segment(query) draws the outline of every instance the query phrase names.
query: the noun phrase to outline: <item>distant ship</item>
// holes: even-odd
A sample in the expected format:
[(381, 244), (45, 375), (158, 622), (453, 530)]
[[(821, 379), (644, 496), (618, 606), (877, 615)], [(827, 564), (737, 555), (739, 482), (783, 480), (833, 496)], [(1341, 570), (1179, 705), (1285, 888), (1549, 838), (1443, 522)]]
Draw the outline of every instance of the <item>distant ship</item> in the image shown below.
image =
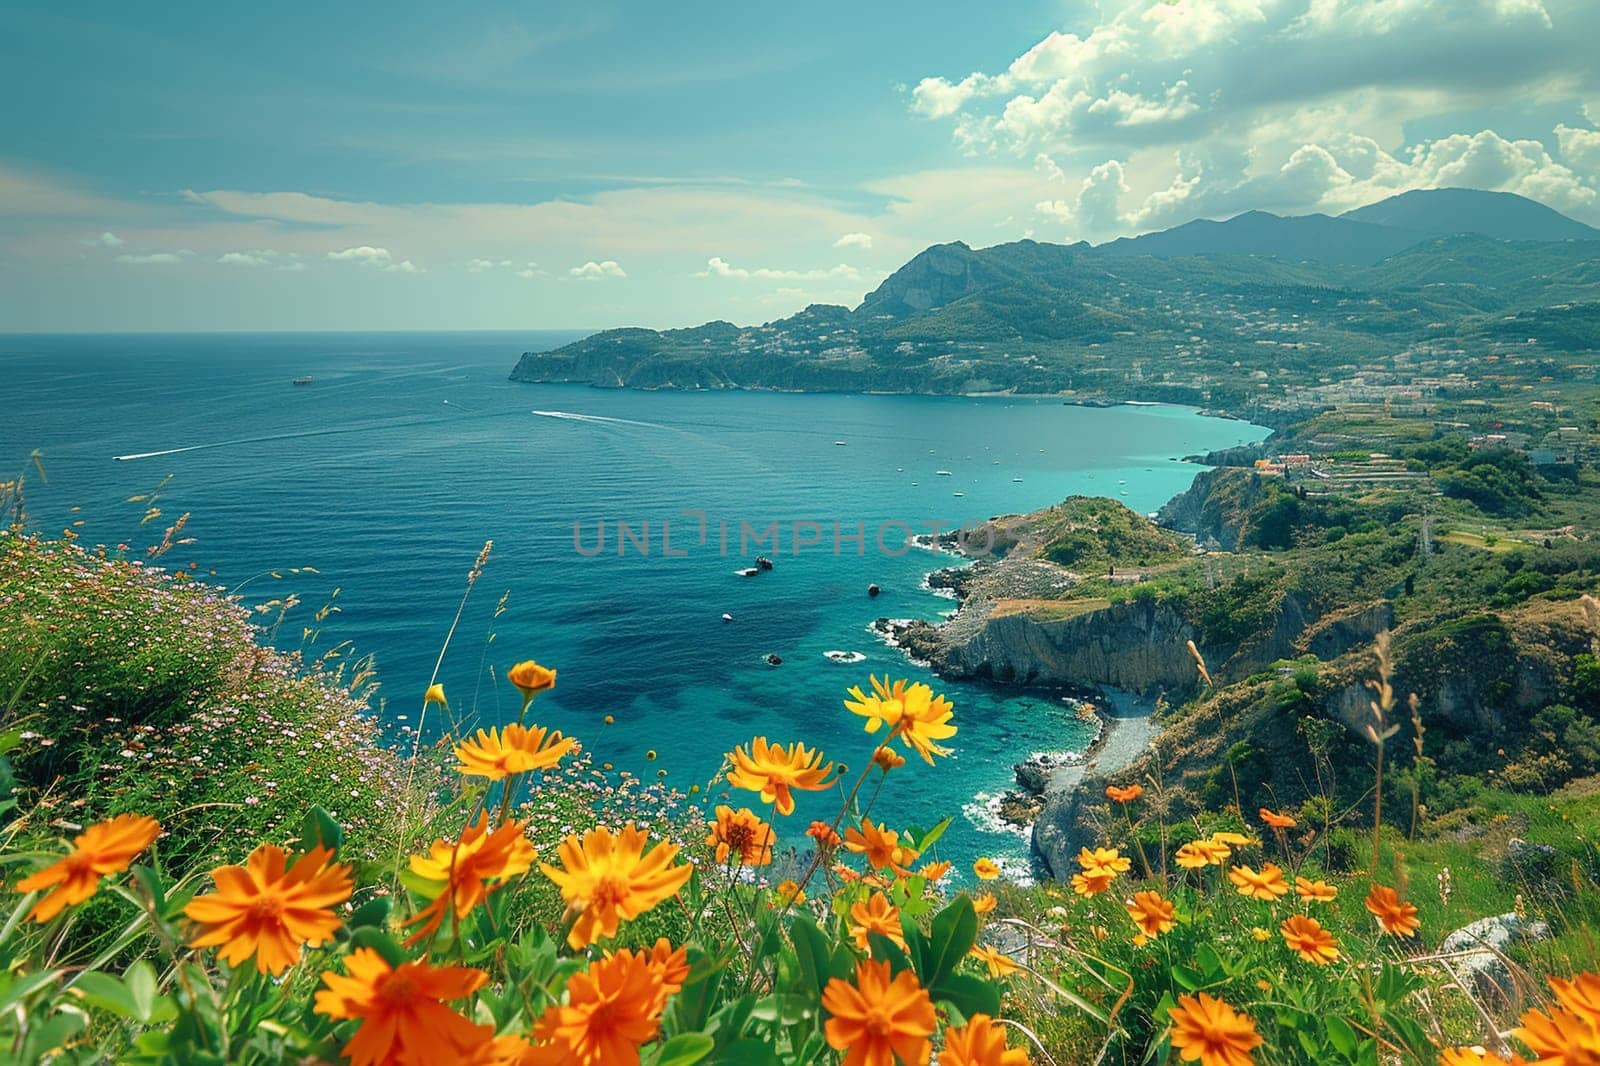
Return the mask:
[(310, 376), (303, 376), (292, 379), (292, 384), (296, 386), (303, 386), (311, 384), (314, 379)]

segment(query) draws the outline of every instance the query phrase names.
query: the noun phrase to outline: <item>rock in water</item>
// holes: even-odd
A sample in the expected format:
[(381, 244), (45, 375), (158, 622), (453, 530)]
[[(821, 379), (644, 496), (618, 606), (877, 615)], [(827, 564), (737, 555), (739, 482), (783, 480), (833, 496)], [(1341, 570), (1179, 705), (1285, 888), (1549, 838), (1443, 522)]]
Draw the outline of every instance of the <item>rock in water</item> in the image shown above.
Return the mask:
[(880, 586), (875, 583), (873, 583), (868, 586), (867, 592), (870, 597), (877, 597), (881, 591)]
[(766, 656), (766, 661), (770, 666), (780, 666), (783, 660), (777, 653), (772, 653)]

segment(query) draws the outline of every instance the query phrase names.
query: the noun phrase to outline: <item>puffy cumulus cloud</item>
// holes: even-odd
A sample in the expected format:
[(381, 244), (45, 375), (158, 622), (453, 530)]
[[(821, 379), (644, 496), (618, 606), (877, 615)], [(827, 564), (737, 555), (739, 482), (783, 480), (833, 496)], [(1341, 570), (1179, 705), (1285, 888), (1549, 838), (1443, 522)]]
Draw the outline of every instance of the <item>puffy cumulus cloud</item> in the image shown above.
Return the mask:
[[(1035, 201), (1035, 216), (1093, 238), (1255, 208), (1293, 212), (1347, 208), (1407, 189), (1459, 185), (1516, 192), (1595, 220), (1600, 179), (1600, 145), (1592, 129), (1487, 129), (1467, 116), (1514, 99), (1588, 114), (1600, 105), (1600, 70), (1591, 43), (1600, 38), (1600, 4), (1590, 0), (1188, 0), (1108, 0), (1078, 25), (1053, 30), (1003, 69), (923, 78), (909, 94), (913, 113), (949, 123), (956, 144), (972, 155), (1032, 158), (1054, 186)], [(1428, 120), (1466, 124), (1466, 133), (1408, 142), (1407, 131)]]
[(626, 278), (627, 274), (616, 261), (610, 259), (597, 262), (591, 259), (580, 266), (571, 268), (568, 272), (569, 276), (578, 280), (591, 281)]
[(833, 242), (833, 248), (857, 248), (865, 250), (872, 248), (872, 236), (863, 232), (851, 232), (843, 235)]
[(510, 270), (516, 277), (528, 279), (550, 276), (535, 262), (529, 261), (524, 263), (506, 259), (493, 260), (480, 258), (468, 260), (467, 269), (470, 273), (482, 273), (499, 270)]
[(172, 265), (181, 263), (194, 254), (188, 250), (180, 250), (175, 252), (127, 253), (116, 256), (116, 261), (124, 264), (141, 266), (150, 265)]
[(306, 269), (305, 263), (301, 261), (297, 253), (284, 253), (271, 249), (252, 249), (248, 250), (225, 252), (217, 257), (216, 262), (222, 265), (252, 268), (271, 268), (283, 271), (297, 271)]
[(325, 258), (334, 262), (351, 262), (386, 272), (409, 274), (422, 273), (422, 268), (413, 263), (410, 259), (396, 260), (386, 248), (367, 245), (362, 245), (329, 252)]
[(720, 257), (713, 257), (707, 261), (706, 269), (695, 273), (695, 277), (794, 281), (859, 280), (863, 275), (856, 268), (843, 264), (824, 269), (796, 270), (765, 268), (752, 268), (735, 267)]

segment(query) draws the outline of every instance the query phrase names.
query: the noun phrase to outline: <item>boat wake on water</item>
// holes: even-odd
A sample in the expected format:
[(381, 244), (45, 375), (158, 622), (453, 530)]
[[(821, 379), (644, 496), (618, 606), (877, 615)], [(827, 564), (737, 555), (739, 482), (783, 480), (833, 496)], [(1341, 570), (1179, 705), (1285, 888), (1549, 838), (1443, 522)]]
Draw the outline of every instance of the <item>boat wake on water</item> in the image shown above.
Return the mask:
[(583, 422), (640, 426), (640, 427), (662, 429), (671, 428), (660, 424), (620, 418), (563, 411), (539, 410), (531, 410), (531, 414), (544, 417)]
[(430, 424), (454, 420), (446, 418), (428, 418), (403, 421), (387, 421), (365, 425), (332, 427), (205, 443), (153, 451), (118, 455), (113, 457), (114, 461), (125, 462), (198, 451), (299, 438), (365, 432)]

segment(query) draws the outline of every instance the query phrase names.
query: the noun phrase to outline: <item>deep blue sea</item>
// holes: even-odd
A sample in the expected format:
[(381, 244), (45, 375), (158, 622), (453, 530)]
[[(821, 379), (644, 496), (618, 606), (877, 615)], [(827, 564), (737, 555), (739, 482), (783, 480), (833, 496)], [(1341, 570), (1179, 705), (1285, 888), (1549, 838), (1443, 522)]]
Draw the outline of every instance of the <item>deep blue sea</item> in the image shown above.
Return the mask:
[[(248, 603), (297, 594), (302, 604), (280, 630), (279, 645), (293, 648), (335, 586), (340, 610), (324, 623), (315, 651), (343, 642), (376, 655), (388, 721), (415, 715), (474, 558), (488, 538), (495, 548), (439, 673), (456, 708), (489, 723), (516, 714), (517, 694), (487, 674), (526, 657), (559, 669), (558, 687), (537, 700), (537, 720), (585, 739), (598, 760), (686, 787), (711, 775), (725, 750), (759, 732), (776, 741), (802, 739), (859, 768), (871, 744), (840, 698), (875, 671), (929, 681), (956, 703), (956, 757), (931, 769), (915, 760), (893, 775), (884, 796), (924, 825), (962, 810), (940, 850), (963, 866), (982, 853), (1026, 869), (1026, 839), (989, 827), (974, 802), (1011, 784), (1011, 764), (1033, 751), (1081, 749), (1089, 732), (1060, 699), (940, 681), (868, 632), (877, 616), (935, 618), (954, 605), (925, 589), (925, 573), (952, 560), (902, 545), (905, 524), (916, 531), (1045, 506), (1073, 493), (1105, 494), (1148, 512), (1188, 485), (1200, 469), (1174, 458), (1262, 438), (1267, 430), (1171, 407), (1080, 408), (1045, 399), (614, 391), (508, 382), (520, 351), (557, 346), (576, 333), (0, 336), (0, 464), (10, 471), (40, 449), (49, 484), (29, 483), (33, 524), (51, 534), (74, 523), (85, 544), (148, 546), (182, 512), (194, 541), (162, 560), (238, 590)], [(163, 518), (140, 527), (143, 505), (126, 501), (168, 480), (159, 493)], [(737, 575), (763, 553), (776, 567), (753, 578)], [(778, 522), (779, 542), (739, 543)], [(833, 533), (865, 529), (864, 551)], [(863, 662), (836, 663), (827, 651), (860, 652)], [(832, 813), (814, 802), (796, 818)]]

